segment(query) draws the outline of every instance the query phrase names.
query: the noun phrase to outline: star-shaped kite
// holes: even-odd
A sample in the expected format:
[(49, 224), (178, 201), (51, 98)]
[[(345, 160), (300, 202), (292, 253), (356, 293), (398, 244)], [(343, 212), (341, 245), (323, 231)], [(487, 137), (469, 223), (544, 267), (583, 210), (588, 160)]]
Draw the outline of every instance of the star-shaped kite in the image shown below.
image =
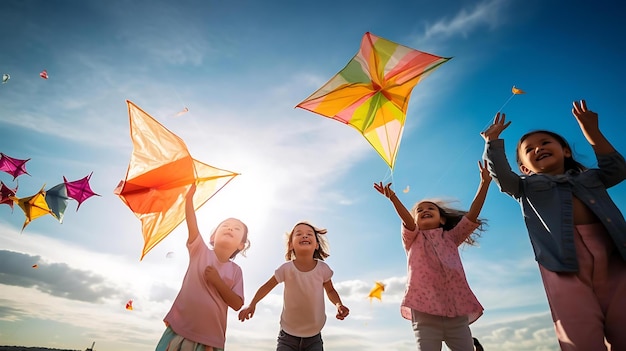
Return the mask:
[(26, 169), (26, 163), (31, 159), (19, 159), (10, 157), (3, 153), (0, 153), (0, 171), (3, 171), (13, 176), (13, 181), (19, 176), (23, 174), (29, 174)]
[(296, 106), (349, 125), (358, 130), (368, 141), (389, 166), (393, 170), (404, 126), (409, 99), (413, 88), (428, 75), (450, 59), (419, 51), (379, 37), (368, 32), (363, 37), (359, 51), (346, 66), (323, 86)]
[(93, 173), (93, 172), (88, 175), (78, 180), (72, 181), (68, 181), (67, 178), (63, 175), (64, 183), (66, 190), (67, 196), (74, 199), (78, 202), (77, 211), (82, 203), (89, 198), (93, 196), (101, 196), (93, 191), (90, 186), (89, 181)]
[(23, 231), (29, 223), (35, 219), (48, 214), (54, 216), (54, 213), (50, 209), (46, 201), (45, 196), (46, 193), (44, 189), (45, 185), (43, 186), (39, 192), (31, 196), (23, 198), (15, 198), (18, 205), (25, 212), (26, 219), (23, 225), (22, 230)]

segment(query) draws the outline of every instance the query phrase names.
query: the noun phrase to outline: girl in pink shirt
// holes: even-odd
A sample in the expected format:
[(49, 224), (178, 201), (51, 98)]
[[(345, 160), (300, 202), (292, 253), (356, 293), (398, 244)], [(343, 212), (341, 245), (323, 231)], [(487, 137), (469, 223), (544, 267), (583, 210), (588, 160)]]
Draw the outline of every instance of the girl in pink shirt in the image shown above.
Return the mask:
[(468, 212), (450, 208), (440, 201), (430, 200), (422, 200), (415, 205), (410, 213), (391, 189), (391, 184), (374, 183), (374, 189), (390, 199), (402, 222), (402, 240), (407, 256), (408, 275), (406, 292), (401, 305), (401, 313), (403, 317), (412, 321), (418, 349), (422, 351), (441, 351), (443, 341), (453, 351), (474, 351), (474, 345), (469, 325), (482, 315), (483, 308), (469, 287), (457, 248), (464, 243), (471, 245), (475, 244), (475, 237), (479, 236), (485, 221), (477, 218), (484, 204), (491, 179), (486, 164), (479, 162), (481, 182)]
[(342, 320), (349, 314), (349, 309), (343, 305), (331, 279), (334, 271), (322, 260), (329, 256), (326, 241), (323, 236), (328, 231), (316, 227), (307, 222), (298, 222), (288, 235), (286, 258), (287, 262), (281, 265), (267, 282), (259, 288), (249, 306), (240, 311), (239, 318), (242, 322), (250, 318), (254, 315), (257, 303), (269, 293), (277, 285), (284, 282), (284, 296), (283, 309), (280, 320), (281, 329), (279, 333), (276, 351), (323, 351), (323, 343), (321, 335), (321, 331), (326, 321), (324, 302), (324, 291), (337, 310), (336, 318)]
[(244, 299), (243, 277), (241, 268), (232, 261), (239, 252), (243, 253), (249, 248), (248, 228), (241, 220), (229, 218), (221, 222), (211, 235), (210, 239), (211, 249), (206, 245), (198, 229), (193, 200), (196, 187), (194, 183), (189, 190), (186, 200), (186, 220), (189, 232), (187, 247), (190, 255), (188, 268), (180, 290), (170, 310), (164, 319), (166, 329), (157, 346), (155, 351), (178, 351), (182, 350), (203, 351), (218, 351), (224, 349), (228, 306), (237, 311), (242, 307)]

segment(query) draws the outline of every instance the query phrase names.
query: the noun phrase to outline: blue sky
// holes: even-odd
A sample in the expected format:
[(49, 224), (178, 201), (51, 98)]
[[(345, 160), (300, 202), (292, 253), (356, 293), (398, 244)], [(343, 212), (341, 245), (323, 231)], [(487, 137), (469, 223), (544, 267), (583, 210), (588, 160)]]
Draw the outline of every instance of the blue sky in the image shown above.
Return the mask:
[[(95, 340), (97, 350), (152, 350), (163, 332), (163, 318), (177, 292), (186, 268), (186, 228), (182, 225), (139, 262), (142, 243), (140, 222), (112, 191), (125, 174), (132, 149), (125, 99), (131, 100), (184, 140), (194, 159), (241, 174), (197, 212), (204, 237), (226, 216), (238, 216), (250, 226), (251, 247), (247, 256), (235, 260), (243, 268), (247, 302), (284, 260), (284, 234), (302, 218), (327, 228), (335, 286), (352, 314), (344, 321), (334, 320), (331, 306), (323, 335), (327, 350), (415, 350), (410, 322), (402, 319), (398, 310), (406, 278), (406, 257), (399, 239), (400, 222), (388, 201), (372, 188), (373, 183), (388, 178), (387, 165), (353, 128), (293, 107), (326, 82), (354, 56), (366, 31), (398, 43), (452, 59), (414, 88), (392, 182), (398, 190), (410, 186), (409, 193), (397, 192), (407, 207), (425, 197), (455, 198), (461, 208), (468, 208), (479, 182), (477, 164), (484, 146), (479, 134), (510, 95), (513, 84), (528, 92), (514, 97), (503, 110), (513, 123), (503, 134), (510, 159), (518, 137), (531, 129), (549, 129), (565, 135), (581, 162), (593, 167), (596, 160), (570, 112), (572, 100), (586, 99), (590, 108), (599, 113), (601, 128), (619, 151), (626, 152), (623, 97), (626, 82), (623, 7), (618, 1), (448, 1), (210, 1), (1, 1), (0, 71), (11, 75), (9, 82), (0, 86), (0, 151), (15, 158), (31, 158), (26, 167), (31, 175), (19, 177), (18, 197), (25, 197), (68, 179), (79, 179), (92, 172), (91, 186), (100, 196), (89, 199), (76, 212), (76, 202), (70, 202), (62, 225), (49, 215), (35, 220), (20, 234), (24, 216), (19, 207), (0, 206), (0, 344), (85, 349)], [(471, 328), (488, 350), (558, 350), (546, 299), (517, 203), (492, 186), (482, 213), (490, 224), (478, 247), (461, 249), (467, 278), (486, 312)], [(254, 318), (241, 324), (231, 310), (227, 332), (227, 350), (273, 350), (283, 301), (281, 285), (261, 302)], [(369, 301), (366, 296), (377, 280), (388, 285), (381, 301)], [(610, 189), (617, 205), (626, 209), (626, 184)], [(4, 172), (0, 179), (11, 187), (17, 184)], [(124, 304), (133, 298), (135, 310), (125, 311)], [(38, 77), (43, 68), (49, 72), (48, 81)], [(186, 106), (189, 113), (175, 117)]]

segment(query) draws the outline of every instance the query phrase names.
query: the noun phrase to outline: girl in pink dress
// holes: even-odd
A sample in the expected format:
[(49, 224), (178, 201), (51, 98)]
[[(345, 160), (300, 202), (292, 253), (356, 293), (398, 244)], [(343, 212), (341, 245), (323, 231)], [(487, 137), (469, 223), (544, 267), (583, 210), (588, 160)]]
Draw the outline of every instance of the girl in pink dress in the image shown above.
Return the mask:
[(412, 321), (418, 349), (422, 351), (441, 351), (443, 341), (453, 351), (474, 351), (473, 341), (469, 325), (482, 315), (483, 308), (469, 287), (457, 248), (464, 243), (472, 245), (483, 230), (484, 220), (478, 218), (486, 197), (491, 178), (486, 165), (479, 162), (481, 182), (468, 212), (450, 208), (444, 203), (436, 200), (422, 200), (415, 205), (411, 212), (402, 204), (389, 184), (375, 183), (373, 188), (390, 199), (402, 222), (402, 240), (407, 256), (408, 277), (406, 291), (401, 306), (401, 313), (403, 317)]

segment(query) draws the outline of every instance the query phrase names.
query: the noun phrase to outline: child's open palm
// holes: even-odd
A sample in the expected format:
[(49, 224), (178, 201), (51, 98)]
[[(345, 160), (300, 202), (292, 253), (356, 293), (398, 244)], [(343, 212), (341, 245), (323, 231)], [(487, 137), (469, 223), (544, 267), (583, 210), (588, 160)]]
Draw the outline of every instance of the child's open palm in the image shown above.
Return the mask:
[(378, 182), (380, 183), (374, 183), (374, 187), (377, 191), (383, 195), (388, 198), (390, 198), (395, 194), (393, 190), (391, 188), (391, 183), (389, 183), (383, 186), (382, 182)]
[(498, 112), (495, 117), (493, 124), (486, 129), (485, 131), (481, 132), (481, 136), (483, 137), (485, 141), (489, 141), (493, 140), (498, 139), (502, 131), (504, 131), (511, 123), (510, 121), (508, 122), (505, 121), (505, 114)]
[(580, 102), (574, 100), (573, 104), (572, 113), (576, 119), (583, 130), (584, 131), (593, 131), (598, 130), (598, 114), (588, 109), (585, 100), (580, 100)]

